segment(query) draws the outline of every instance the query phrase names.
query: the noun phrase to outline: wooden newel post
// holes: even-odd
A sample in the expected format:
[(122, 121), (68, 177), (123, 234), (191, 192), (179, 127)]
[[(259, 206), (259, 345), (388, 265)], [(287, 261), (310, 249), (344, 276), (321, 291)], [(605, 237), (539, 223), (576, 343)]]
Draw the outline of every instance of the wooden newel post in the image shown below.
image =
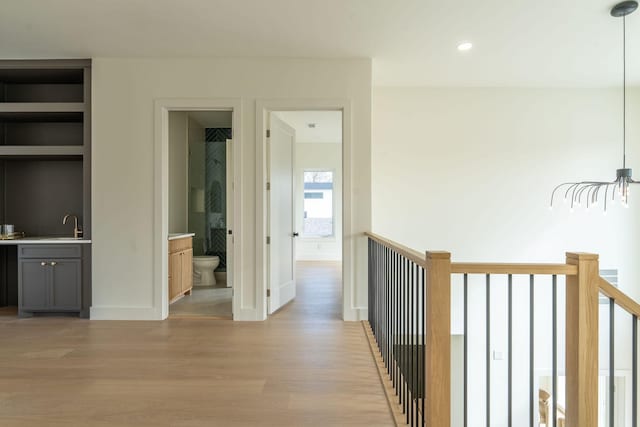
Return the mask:
[(450, 427), (451, 395), (451, 258), (450, 252), (426, 252), (426, 278), (425, 307), (426, 311), (425, 322), (426, 339), (425, 376), (425, 390), (426, 394), (425, 405), (425, 419), (427, 427)]
[(599, 305), (599, 266), (598, 255), (581, 253), (566, 253), (566, 263), (577, 266), (579, 273), (575, 276), (567, 276), (566, 289), (566, 427), (597, 427), (598, 423), (598, 339), (599, 321), (598, 317)]

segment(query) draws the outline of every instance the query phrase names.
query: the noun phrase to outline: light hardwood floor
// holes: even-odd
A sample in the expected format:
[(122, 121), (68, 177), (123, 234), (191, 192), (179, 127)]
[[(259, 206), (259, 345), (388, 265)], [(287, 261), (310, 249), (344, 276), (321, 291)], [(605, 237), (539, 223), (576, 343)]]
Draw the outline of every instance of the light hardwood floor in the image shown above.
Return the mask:
[(18, 319), (12, 316), (0, 316), (0, 426), (370, 426), (389, 426), (393, 424), (361, 323), (345, 323), (340, 320), (340, 276), (335, 264), (306, 264), (299, 265), (298, 298), (267, 321), (250, 323), (199, 319), (172, 319), (162, 322), (113, 322), (60, 318)]

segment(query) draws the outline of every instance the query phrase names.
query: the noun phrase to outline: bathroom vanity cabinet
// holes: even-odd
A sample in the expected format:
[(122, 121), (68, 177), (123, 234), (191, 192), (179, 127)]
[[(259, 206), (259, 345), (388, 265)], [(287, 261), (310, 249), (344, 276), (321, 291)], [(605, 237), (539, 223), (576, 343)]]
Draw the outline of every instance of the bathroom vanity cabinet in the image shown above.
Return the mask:
[(193, 285), (193, 256), (192, 235), (170, 238), (169, 243), (169, 303), (173, 302), (183, 296), (191, 293)]

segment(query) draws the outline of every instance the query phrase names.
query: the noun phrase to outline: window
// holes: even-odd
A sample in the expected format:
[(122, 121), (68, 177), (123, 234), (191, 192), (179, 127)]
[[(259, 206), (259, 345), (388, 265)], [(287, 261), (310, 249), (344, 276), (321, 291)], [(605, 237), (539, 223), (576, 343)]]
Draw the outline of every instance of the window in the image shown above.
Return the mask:
[(334, 232), (333, 191), (333, 183), (334, 175), (332, 171), (304, 171), (304, 195), (303, 208), (304, 214), (302, 235), (308, 237), (324, 237), (333, 236)]

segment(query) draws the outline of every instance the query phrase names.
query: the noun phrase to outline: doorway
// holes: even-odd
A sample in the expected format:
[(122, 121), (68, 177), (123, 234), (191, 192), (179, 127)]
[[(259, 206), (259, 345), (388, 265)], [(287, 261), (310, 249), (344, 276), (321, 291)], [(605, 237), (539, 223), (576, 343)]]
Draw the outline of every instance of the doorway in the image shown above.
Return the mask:
[[(266, 202), (267, 248), (266, 252), (267, 280), (266, 305), (268, 314), (272, 315), (290, 304), (310, 307), (309, 302), (322, 300), (325, 304), (314, 308), (325, 313), (328, 318), (340, 317), (342, 301), (342, 287), (336, 288), (335, 271), (343, 272), (343, 244), (343, 112), (339, 110), (280, 110), (269, 112), (267, 116), (266, 165)], [(315, 280), (297, 280), (298, 276), (308, 278), (315, 275)], [(303, 297), (304, 301), (296, 301), (296, 295)]]
[[(239, 120), (240, 102), (232, 100), (160, 100), (155, 103), (159, 136), (155, 163), (161, 167), (156, 185), (156, 210), (156, 230), (161, 228), (154, 252), (157, 273), (162, 275), (154, 282), (154, 301), (162, 308), (158, 317), (196, 317), (232, 319), (238, 293), (233, 290), (242, 285), (235, 282), (238, 266), (236, 262), (240, 248), (240, 217), (241, 179), (238, 166), (240, 135)], [(181, 280), (181, 290), (176, 291), (176, 276)], [(181, 257), (172, 256), (175, 250), (180, 251)]]
[[(171, 111), (169, 115), (169, 193), (170, 279), (169, 312), (171, 317), (203, 317), (225, 319), (232, 319), (233, 263), (233, 166), (232, 111)], [(172, 253), (172, 247), (183, 236), (191, 240), (192, 249), (180, 255), (192, 255), (192, 266), (181, 267), (185, 262)], [(175, 290), (171, 283), (175, 281), (176, 270), (187, 269), (188, 278), (183, 276), (188, 285), (182, 284), (182, 289)]]

